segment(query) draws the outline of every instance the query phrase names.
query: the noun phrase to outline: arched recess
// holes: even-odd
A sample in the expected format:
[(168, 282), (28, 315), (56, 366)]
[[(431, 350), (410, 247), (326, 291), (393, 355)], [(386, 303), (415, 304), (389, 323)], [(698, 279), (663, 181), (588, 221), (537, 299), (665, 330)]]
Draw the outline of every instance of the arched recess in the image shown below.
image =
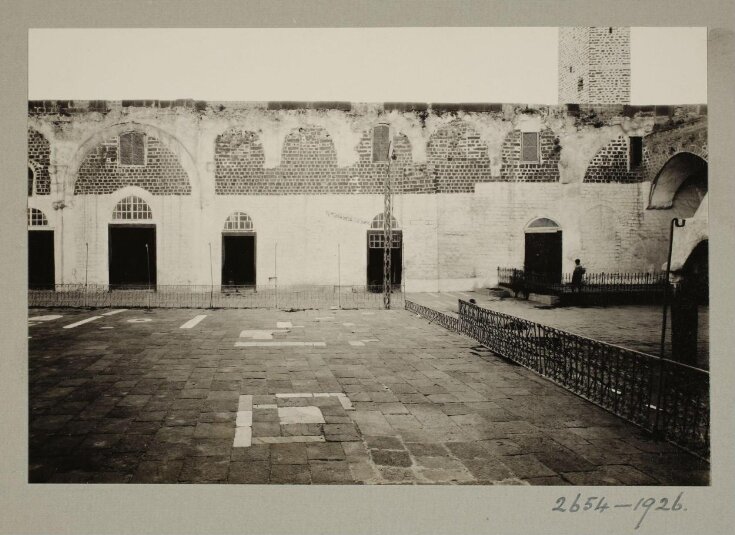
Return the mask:
[(562, 228), (556, 221), (545, 217), (539, 217), (526, 224), (524, 235), (524, 272), (533, 273), (550, 282), (560, 282), (562, 274)]
[[(130, 132), (140, 132), (158, 141), (164, 148), (173, 153), (178, 164), (182, 167), (188, 181), (189, 192), (183, 194), (190, 194), (199, 199), (200, 207), (202, 203), (202, 196), (201, 179), (193, 155), (176, 137), (157, 127), (147, 124), (136, 122), (126, 122), (110, 126), (93, 134), (80, 145), (66, 168), (63, 180), (65, 192), (69, 195), (73, 195), (80, 168), (94, 149), (113, 138), (117, 138), (122, 134)], [(114, 189), (127, 186), (130, 184), (122, 184)]]
[[(385, 242), (384, 227), (385, 218), (384, 213), (380, 213), (373, 218), (367, 233), (367, 285), (369, 290), (375, 292), (382, 292), (384, 283), (384, 246)], [(403, 240), (402, 233), (397, 220), (391, 215), (391, 245), (390, 250), (391, 272), (391, 286), (400, 287), (402, 280), (402, 266), (403, 262), (402, 251)]]
[(242, 287), (255, 287), (257, 282), (256, 271), (256, 234), (252, 218), (245, 212), (238, 211), (230, 214), (224, 222), (222, 233), (222, 268), (221, 283), (224, 289), (232, 289)]
[(48, 219), (40, 209), (29, 207), (27, 211), (28, 239), (28, 281), (30, 289), (53, 289), (55, 281), (54, 236), (54, 230), (50, 227)]
[(126, 195), (118, 200), (111, 213), (108, 229), (108, 255), (109, 283), (111, 288), (140, 288), (155, 289), (157, 280), (156, 225), (153, 219), (153, 212), (147, 202), (137, 195)]
[(675, 207), (681, 210), (680, 217), (691, 217), (695, 213), (707, 191), (708, 186), (707, 175), (707, 161), (697, 155), (687, 152), (680, 152), (671, 157), (663, 166), (653, 180), (649, 200), (649, 209), (663, 209)]

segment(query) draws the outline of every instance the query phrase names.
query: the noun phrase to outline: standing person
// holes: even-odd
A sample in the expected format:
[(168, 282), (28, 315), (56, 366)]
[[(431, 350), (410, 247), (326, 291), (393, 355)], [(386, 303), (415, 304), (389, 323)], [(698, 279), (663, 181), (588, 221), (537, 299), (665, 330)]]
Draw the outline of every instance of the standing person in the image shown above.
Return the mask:
[(575, 267), (572, 275), (572, 279), (571, 283), (573, 291), (581, 291), (583, 280), (584, 275), (586, 270), (581, 264), (580, 259), (575, 259)]

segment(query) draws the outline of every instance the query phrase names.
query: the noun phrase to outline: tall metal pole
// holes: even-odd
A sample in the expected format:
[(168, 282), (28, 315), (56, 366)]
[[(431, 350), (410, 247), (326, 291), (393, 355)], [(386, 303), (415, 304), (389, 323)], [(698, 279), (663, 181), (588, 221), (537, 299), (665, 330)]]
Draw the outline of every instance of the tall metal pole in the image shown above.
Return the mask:
[(392, 287), (391, 274), (392, 219), (392, 196), (390, 170), (391, 172), (392, 144), (392, 140), (389, 144), (387, 163), (388, 163), (384, 181), (384, 207), (383, 230), (383, 261), (384, 266), (383, 275), (383, 293), (384, 309), (391, 309), (391, 291)]
[(86, 242), (85, 245), (86, 250), (85, 265), (85, 275), (84, 304), (85, 308), (87, 306), (88, 292), (88, 256), (89, 258), (88, 249), (88, 242)]
[(151, 279), (150, 269), (149, 248), (147, 242), (145, 245), (146, 251), (147, 266), (148, 284), (148, 308), (150, 308), (150, 301)]
[(338, 251), (338, 306), (341, 310), (341, 263), (340, 244), (338, 244), (337, 253)]
[(274, 267), (275, 301), (275, 308), (278, 309), (278, 285), (277, 280), (278, 282), (277, 271), (277, 242), (275, 242), (274, 247)]
[(661, 334), (660, 342), (659, 363), (659, 373), (657, 399), (654, 426), (654, 432), (658, 431), (664, 384), (664, 365), (667, 317), (670, 292), (670, 284), (671, 262), (673, 247), (674, 228), (685, 227), (686, 219), (672, 218), (670, 225), (670, 235), (667, 259), (664, 291)]
[(213, 308), (213, 272), (212, 257), (212, 253), (211, 242), (209, 242), (209, 249), (210, 271), (210, 304), (209, 308)]

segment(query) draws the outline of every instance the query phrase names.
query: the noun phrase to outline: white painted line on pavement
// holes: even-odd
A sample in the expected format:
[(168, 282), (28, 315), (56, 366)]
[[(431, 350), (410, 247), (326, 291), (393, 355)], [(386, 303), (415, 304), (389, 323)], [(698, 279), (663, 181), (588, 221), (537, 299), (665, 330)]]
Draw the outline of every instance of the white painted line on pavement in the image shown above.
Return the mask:
[(277, 409), (277, 405), (275, 404), (256, 404), (252, 406), (255, 409)]
[(64, 317), (61, 315), (40, 315), (42, 316), (38, 316), (30, 317), (27, 319), (30, 321), (34, 321), (39, 322), (50, 321), (58, 319)]
[(102, 318), (102, 316), (94, 316), (71, 324), (70, 324), (63, 327), (65, 329), (70, 329), (90, 322)]
[(278, 393), (274, 395), (278, 398), (288, 398), (307, 397), (311, 397), (314, 395), (311, 393)]
[(349, 345), (355, 347), (365, 346), (365, 343), (361, 341), (349, 341)]
[(325, 347), (327, 343), (323, 342), (236, 342), (234, 347)]
[(104, 316), (109, 316), (117, 314), (123, 312), (127, 311), (129, 309), (117, 309), (101, 314)]
[(294, 443), (317, 442), (325, 442), (326, 440), (324, 436), (315, 436), (308, 435), (304, 436), (293, 436), (261, 437), (252, 438), (252, 444), (273, 444)]
[(199, 323), (205, 318), (208, 316), (205, 314), (203, 315), (198, 315), (193, 318), (185, 323), (179, 328), (184, 329), (190, 329), (194, 327)]
[(252, 411), (252, 406), (253, 395), (241, 395), (239, 398), (238, 411)]
[(241, 427), (237, 427), (234, 439), (233, 447), (250, 447), (252, 443), (252, 428), (249, 426), (245, 426)]
[(279, 329), (286, 329), (291, 328), (293, 327), (292, 322), (289, 321), (285, 322), (280, 322), (280, 321), (276, 323), (276, 327)]
[(252, 417), (252, 411), (238, 411), (236, 419), (236, 425), (239, 429), (239, 427), (251, 427), (253, 418)]

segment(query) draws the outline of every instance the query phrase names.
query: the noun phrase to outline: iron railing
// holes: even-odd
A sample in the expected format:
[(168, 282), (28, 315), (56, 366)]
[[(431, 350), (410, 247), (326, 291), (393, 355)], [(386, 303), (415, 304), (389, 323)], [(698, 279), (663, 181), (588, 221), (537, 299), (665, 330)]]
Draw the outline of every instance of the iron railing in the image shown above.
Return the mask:
[(709, 372), (672, 361), (574, 334), (544, 325), (491, 310), (460, 300), (458, 318), (405, 300), (405, 308), (451, 330), (469, 336), (497, 354), (536, 372), (574, 393), (621, 417), (670, 441), (704, 459), (709, 459)]
[[(112, 287), (105, 285), (64, 284), (55, 286), (51, 289), (28, 289), (29, 307), (88, 307), (103, 308), (107, 307), (146, 308), (274, 308), (286, 310), (335, 308), (352, 309), (379, 309), (383, 307), (382, 287), (322, 285), (280, 286), (271, 285), (263, 286), (158, 285), (152, 287), (142, 286)], [(393, 301), (398, 306), (403, 306), (403, 294), (399, 288), (394, 288)]]
[(528, 272), (522, 269), (497, 267), (498, 285), (509, 289), (516, 294), (542, 293), (559, 296), (563, 304), (574, 304), (579, 302), (592, 304), (619, 303), (652, 303), (661, 302), (667, 282), (666, 272), (599, 273), (587, 273), (583, 276), (581, 284), (576, 286), (572, 283), (573, 273), (564, 273), (555, 278), (547, 274)]

